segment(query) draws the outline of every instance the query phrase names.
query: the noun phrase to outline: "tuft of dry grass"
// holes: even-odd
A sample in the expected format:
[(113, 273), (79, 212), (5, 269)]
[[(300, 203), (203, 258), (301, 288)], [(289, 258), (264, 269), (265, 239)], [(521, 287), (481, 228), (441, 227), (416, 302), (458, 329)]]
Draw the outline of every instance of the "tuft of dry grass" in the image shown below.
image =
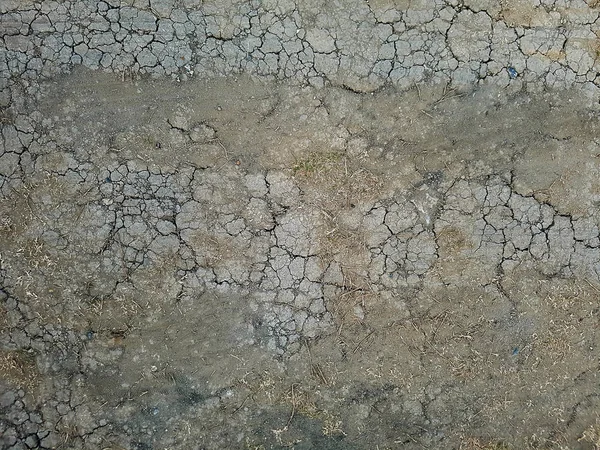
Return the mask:
[(364, 242), (365, 238), (361, 232), (349, 229), (340, 224), (337, 217), (326, 212), (322, 212), (326, 219), (325, 222), (327, 231), (323, 240), (323, 253), (333, 255), (339, 254), (343, 260), (347, 260), (347, 256), (356, 255), (356, 250), (366, 249)]
[(311, 152), (307, 157), (297, 159), (292, 169), (293, 174), (296, 176), (309, 177), (318, 175), (318, 174), (332, 170), (342, 159), (344, 157), (343, 153), (337, 152), (327, 152), (323, 153), (317, 152)]
[(7, 124), (13, 124), (14, 122), (14, 117), (13, 115), (8, 109), (4, 108), (0, 108), (0, 125)]
[(33, 355), (29, 354), (24, 351), (0, 351), (0, 379), (2, 379), (10, 385), (30, 391), (34, 389), (37, 385), (39, 380), (39, 375)]
[(367, 305), (373, 303), (377, 302), (379, 298), (378, 294), (367, 287), (364, 288), (360, 285), (356, 285), (350, 282), (346, 289), (330, 302), (328, 306), (336, 322), (338, 338), (346, 344), (354, 348), (365, 331), (370, 332), (361, 318), (357, 313), (357, 309), (364, 313), (368, 309)]
[(566, 53), (565, 51), (561, 49), (562, 50), (551, 50), (545, 53), (544, 56), (545, 56), (552, 61), (556, 62), (559, 61), (564, 61), (566, 57)]
[(329, 412), (325, 411), (323, 419), (322, 432), (324, 436), (335, 436), (346, 435), (342, 428), (343, 423), (338, 417), (334, 415)]
[(460, 445), (459, 450), (511, 450), (505, 443), (493, 441), (486, 440), (482, 440), (478, 438), (469, 437), (462, 441)]
[(384, 187), (383, 181), (376, 175), (358, 166), (344, 152), (312, 152), (302, 158), (298, 159), (291, 169), (296, 181), (304, 194), (304, 201), (310, 206), (320, 211), (324, 220), (325, 231), (320, 238), (320, 255), (325, 263), (336, 261), (341, 267), (344, 278), (343, 290), (351, 290), (357, 288), (363, 290), (371, 290), (366, 275), (366, 268), (370, 259), (369, 250), (365, 244), (366, 239), (361, 230), (352, 228), (343, 217), (347, 215), (351, 216), (359, 205), (380, 197)]
[(307, 194), (306, 198), (308, 203), (319, 207), (334, 215), (337, 210), (351, 207), (362, 200), (374, 198), (380, 194), (384, 184), (377, 176), (362, 168), (354, 167), (352, 163), (344, 153), (336, 152), (328, 152), (324, 153), (312, 152), (304, 158), (298, 159), (292, 168), (292, 173), (302, 186)]
[[(328, 410), (319, 406), (315, 400), (314, 389), (309, 385), (298, 383), (287, 384), (286, 380), (280, 377), (274, 377), (266, 371), (259, 374), (248, 373), (238, 382), (249, 391), (247, 398), (251, 398), (255, 402), (265, 401), (269, 404), (286, 407), (289, 412), (279, 428), (271, 430), (279, 444), (283, 445), (287, 432), (293, 428), (298, 415), (321, 422), (321, 432), (326, 436), (334, 436), (345, 435), (340, 417)], [(247, 448), (258, 448), (254, 442), (246, 441)], [(233, 412), (234, 415), (246, 403), (245, 399)], [(312, 373), (313, 377), (318, 378), (318, 374)]]
[(265, 446), (261, 444), (257, 444), (252, 441), (250, 437), (246, 437), (244, 445), (244, 449), (249, 450), (265, 450)]
[(590, 51), (596, 63), (600, 60), (600, 36), (599, 38), (592, 40), (589, 45)]
[(587, 442), (592, 444), (595, 450), (600, 450), (600, 422), (592, 425), (587, 429), (586, 429), (582, 435), (578, 440), (578, 442)]
[(8, 233), (14, 231), (15, 227), (14, 226), (13, 220), (8, 216), (4, 216), (0, 218), (0, 232), (4, 233)]
[(536, 13), (534, 6), (525, 3), (515, 2), (512, 0), (502, 0), (501, 3), (502, 8), (499, 16), (510, 26), (531, 26), (532, 21)]
[(469, 247), (468, 237), (464, 233), (464, 232), (457, 228), (452, 226), (448, 226), (443, 228), (438, 234), (438, 243), (439, 247), (445, 250), (449, 254), (457, 254)]

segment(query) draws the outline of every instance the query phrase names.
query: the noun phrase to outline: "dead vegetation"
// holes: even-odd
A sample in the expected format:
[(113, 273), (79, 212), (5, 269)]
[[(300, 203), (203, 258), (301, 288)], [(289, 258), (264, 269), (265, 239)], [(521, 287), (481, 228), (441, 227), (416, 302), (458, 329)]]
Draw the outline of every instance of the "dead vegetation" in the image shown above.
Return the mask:
[(587, 3), (590, 8), (599, 8), (600, 6), (600, 0), (587, 0)]
[[(271, 433), (278, 445), (287, 447), (299, 442), (295, 438), (297, 430), (296, 422), (300, 416), (320, 422), (322, 435), (328, 437), (345, 435), (342, 419), (320, 403), (320, 399), (315, 394), (314, 383), (322, 384), (319, 380), (319, 375), (315, 374), (313, 370), (319, 370), (320, 376), (324, 376), (321, 368), (317, 365), (313, 365), (311, 371), (312, 377), (308, 377), (301, 381), (288, 384), (287, 380), (266, 371), (260, 374), (248, 373), (240, 380), (240, 385), (247, 389), (248, 393), (240, 405), (234, 408), (232, 414), (236, 414), (249, 402), (263, 402), (272, 406), (283, 407), (289, 412), (281, 417), (278, 427), (272, 429)], [(251, 449), (264, 448), (263, 444), (257, 442), (256, 438), (246, 438), (245, 448)]]
[(380, 194), (383, 188), (382, 180), (372, 173), (360, 167), (356, 167), (344, 153), (338, 152), (311, 152), (304, 158), (298, 159), (292, 168), (294, 176), (307, 194), (307, 199), (309, 203), (320, 207), (330, 214), (334, 214), (338, 210), (346, 208), (354, 208), (357, 203), (375, 198)]
[(524, 26), (528, 27), (532, 25), (532, 22), (537, 15), (543, 12), (543, 9), (540, 11), (533, 5), (528, 2), (517, 0), (518, 1), (510, 0), (502, 0), (501, 3), (502, 8), (500, 12), (500, 17), (510, 26)]
[(13, 351), (0, 350), (0, 379), (14, 387), (26, 390), (28, 392), (33, 392), (39, 381), (39, 375), (35, 361), (34, 355), (21, 350)]
[(14, 122), (14, 118), (12, 112), (5, 108), (0, 107), (0, 125), (9, 124), (15, 123)]
[(598, 36), (599, 32), (596, 32), (596, 39), (590, 40), (589, 43), (589, 50), (593, 57), (596, 63), (597, 64), (600, 59), (600, 36)]
[(580, 442), (591, 443), (589, 444), (593, 445), (594, 450), (600, 450), (600, 421), (597, 420), (596, 423), (589, 426), (578, 440)]
[(496, 442), (488, 440), (484, 440), (479, 438), (470, 437), (463, 440), (460, 445), (459, 450), (511, 450), (511, 448), (501, 442)]
[(437, 241), (441, 251), (451, 255), (457, 254), (468, 247), (468, 239), (462, 231), (455, 227), (449, 226), (441, 229), (437, 234)]

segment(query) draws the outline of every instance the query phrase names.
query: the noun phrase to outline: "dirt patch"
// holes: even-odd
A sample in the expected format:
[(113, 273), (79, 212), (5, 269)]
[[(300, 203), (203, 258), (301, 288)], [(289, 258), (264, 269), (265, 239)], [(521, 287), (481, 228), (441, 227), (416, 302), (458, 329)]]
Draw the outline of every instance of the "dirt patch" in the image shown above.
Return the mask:
[[(253, 448), (460, 448), (464, 449), (591, 448), (597, 440), (597, 380), (600, 237), (597, 207), (597, 109), (576, 93), (512, 94), (489, 87), (462, 93), (447, 86), (417, 87), (404, 94), (389, 88), (367, 96), (341, 88), (317, 89), (240, 77), (185, 83), (145, 80), (132, 82), (101, 73), (76, 72), (44, 86), (34, 144), (26, 150), (36, 165), (23, 184), (0, 202), (2, 337), (1, 369), (8, 393), (0, 411), (15, 424), (20, 413), (44, 417), (35, 434), (42, 448)], [(2, 425), (15, 440), (28, 438), (25, 425)], [(39, 401), (20, 400), (18, 389), (37, 392)]]

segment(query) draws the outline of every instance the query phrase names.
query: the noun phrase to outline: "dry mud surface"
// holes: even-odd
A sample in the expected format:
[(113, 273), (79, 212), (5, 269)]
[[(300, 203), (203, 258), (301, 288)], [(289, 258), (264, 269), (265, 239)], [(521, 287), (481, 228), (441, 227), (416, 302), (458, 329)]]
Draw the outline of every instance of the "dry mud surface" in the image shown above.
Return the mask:
[(600, 108), (598, 101), (597, 1), (332, 1), (179, 1), (3, 1), (0, 12), (0, 449), (427, 449), (600, 449)]
[[(592, 448), (597, 443), (600, 271), (598, 110), (575, 91), (531, 96), (487, 88), (458, 93), (442, 87), (399, 92), (389, 89), (366, 95), (335, 87), (320, 89), (238, 78), (180, 83), (168, 81), (123, 82), (118, 77), (80, 70), (41, 85), (37, 122), (28, 128), (22, 115), (4, 125), (2, 224), (1, 423), (3, 448), (21, 448), (480, 448), (501, 442), (509, 448)], [(9, 174), (11, 158), (19, 162)]]

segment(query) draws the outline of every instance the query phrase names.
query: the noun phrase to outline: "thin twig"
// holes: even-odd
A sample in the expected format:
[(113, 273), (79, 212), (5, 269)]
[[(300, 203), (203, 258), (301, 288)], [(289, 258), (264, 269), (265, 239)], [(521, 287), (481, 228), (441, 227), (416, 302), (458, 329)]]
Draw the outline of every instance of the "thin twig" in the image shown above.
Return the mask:
[(230, 414), (233, 415), (243, 407), (248, 399), (252, 394), (253, 393), (249, 393), (244, 399), (240, 405), (236, 408), (235, 407), (234, 411)]
[[(466, 94), (458, 94), (454, 95), (448, 96), (445, 95), (443, 96), (438, 100), (434, 103), (436, 105), (443, 102), (443, 101), (448, 100), (454, 98), (459, 98), (464, 96)], [(452, 92), (451, 90), (450, 92)]]
[(294, 388), (295, 384), (292, 384), (291, 386), (292, 406), (292, 410), (290, 416), (286, 425), (284, 428), (286, 431), (294, 418), (296, 405), (295, 399)]
[(416, 81), (414, 81), (414, 84), (417, 90), (418, 94), (419, 100), (422, 100), (421, 92), (419, 87)]
[(584, 280), (595, 290), (595, 291), (600, 292), (600, 289), (596, 286), (590, 281), (587, 279)]
[(355, 348), (354, 347), (353, 354), (354, 354), (357, 352), (362, 343), (366, 340), (374, 333), (375, 333), (375, 330), (373, 330), (369, 333), (359, 341)]

